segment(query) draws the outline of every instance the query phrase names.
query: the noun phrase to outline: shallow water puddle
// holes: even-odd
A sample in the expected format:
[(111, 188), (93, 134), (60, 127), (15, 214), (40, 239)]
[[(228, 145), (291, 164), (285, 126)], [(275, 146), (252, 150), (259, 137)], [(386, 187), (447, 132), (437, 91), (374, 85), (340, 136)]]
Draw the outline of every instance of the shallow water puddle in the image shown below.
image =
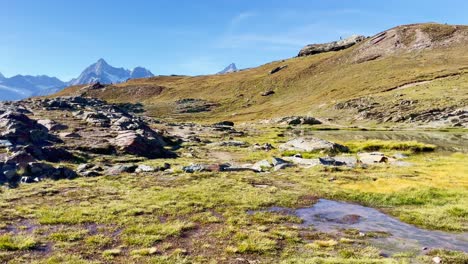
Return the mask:
[(369, 232), (384, 232), (392, 235), (388, 237), (371, 239), (374, 245), (389, 253), (405, 251), (420, 251), (423, 247), (432, 248), (442, 248), (454, 250), (468, 251), (468, 233), (450, 233), (439, 231), (424, 230), (402, 222), (375, 209), (354, 204), (334, 201), (324, 199), (320, 199), (314, 206), (295, 210), (275, 207), (268, 211), (285, 211), (296, 215), (304, 220), (303, 225), (308, 226), (312, 225), (316, 230), (324, 232), (338, 232), (343, 229), (357, 229), (364, 233)]

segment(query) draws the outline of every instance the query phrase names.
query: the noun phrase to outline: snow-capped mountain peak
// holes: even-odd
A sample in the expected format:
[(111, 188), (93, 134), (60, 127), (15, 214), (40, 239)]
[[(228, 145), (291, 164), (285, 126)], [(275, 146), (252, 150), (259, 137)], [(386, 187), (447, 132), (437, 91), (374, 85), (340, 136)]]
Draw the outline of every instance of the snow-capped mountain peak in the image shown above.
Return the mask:
[(105, 60), (101, 58), (95, 63), (86, 68), (80, 75), (79, 77), (71, 81), (70, 84), (73, 85), (88, 84), (98, 82), (105, 84), (118, 83), (124, 82), (131, 78), (143, 78), (155, 76), (147, 69), (141, 67), (137, 67), (131, 71), (127, 69), (121, 68), (116, 68), (108, 64)]

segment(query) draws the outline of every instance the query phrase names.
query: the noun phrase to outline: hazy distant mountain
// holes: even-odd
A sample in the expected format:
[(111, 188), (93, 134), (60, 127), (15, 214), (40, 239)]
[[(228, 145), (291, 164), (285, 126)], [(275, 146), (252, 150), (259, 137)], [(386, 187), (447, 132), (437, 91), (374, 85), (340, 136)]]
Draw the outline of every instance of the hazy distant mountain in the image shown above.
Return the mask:
[(115, 68), (108, 64), (104, 59), (100, 59), (95, 63), (85, 69), (80, 75), (80, 76), (68, 82), (63, 82), (57, 78), (44, 75), (39, 76), (17, 75), (10, 78), (5, 78), (0, 72), (0, 101), (7, 100), (19, 100), (33, 96), (39, 96), (52, 94), (70, 85), (87, 84), (98, 82), (98, 81), (104, 84), (116, 83), (120, 83), (132, 78), (143, 78), (155, 76), (150, 71), (142, 67), (137, 67), (132, 70), (121, 68)]
[(154, 76), (149, 70), (142, 67), (137, 67), (133, 69), (130, 74), (130, 78), (134, 79), (137, 78), (145, 78)]
[(221, 71), (216, 74), (223, 74), (235, 72), (238, 70), (235, 64), (236, 63), (232, 63), (229, 65)]
[(2, 75), (0, 78), (0, 100), (19, 100), (27, 97), (39, 95), (43, 95), (55, 92), (67, 86), (68, 84), (54, 77), (50, 77), (45, 75), (36, 76), (24, 75), (17, 75), (10, 78), (6, 78)]
[(141, 67), (137, 67), (131, 71), (127, 69), (121, 68), (116, 68), (110, 65), (103, 59), (99, 59), (96, 63), (93, 64), (88, 67), (81, 73), (79, 77), (70, 81), (70, 85), (74, 85), (87, 84), (98, 82), (105, 84), (118, 83), (124, 82), (130, 78), (142, 78), (155, 76), (147, 69)]

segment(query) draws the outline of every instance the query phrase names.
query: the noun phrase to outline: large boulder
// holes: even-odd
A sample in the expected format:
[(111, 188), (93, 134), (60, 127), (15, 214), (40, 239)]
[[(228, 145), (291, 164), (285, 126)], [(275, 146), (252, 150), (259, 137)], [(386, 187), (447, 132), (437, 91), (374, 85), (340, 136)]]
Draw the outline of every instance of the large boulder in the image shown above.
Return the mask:
[(364, 40), (366, 36), (354, 35), (350, 37), (342, 40), (321, 44), (312, 44), (308, 45), (301, 49), (298, 55), (299, 57), (312, 55), (326, 52), (343, 50), (348, 48)]
[(162, 143), (162, 139), (158, 138), (154, 138), (142, 135), (136, 131), (129, 130), (120, 132), (116, 138), (112, 140), (112, 144), (116, 147), (117, 151), (125, 153), (130, 154), (152, 158), (163, 157), (167, 154)]
[(280, 146), (280, 150), (285, 151), (309, 152), (323, 151), (328, 152), (348, 152), (349, 150), (347, 147), (336, 143), (317, 138), (313, 137), (302, 137), (300, 138), (292, 139), (285, 143)]

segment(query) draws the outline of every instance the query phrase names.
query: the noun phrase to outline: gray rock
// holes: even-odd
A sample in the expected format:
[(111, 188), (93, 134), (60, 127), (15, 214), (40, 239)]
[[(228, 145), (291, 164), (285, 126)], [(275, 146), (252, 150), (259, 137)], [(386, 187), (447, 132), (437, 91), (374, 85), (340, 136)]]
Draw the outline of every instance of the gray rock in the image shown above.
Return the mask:
[(248, 143), (242, 141), (238, 141), (233, 140), (229, 141), (226, 141), (218, 142), (210, 144), (210, 145), (214, 146), (229, 147), (247, 147), (248, 145)]
[(275, 149), (274, 146), (269, 143), (264, 143), (266, 144), (261, 145), (257, 143), (253, 145), (253, 149), (258, 150), (271, 151), (269, 150)]
[(281, 163), (279, 164), (278, 164), (273, 167), (273, 171), (276, 171), (292, 167), (296, 166), (295, 165), (291, 163)]
[(145, 165), (141, 164), (143, 165), (138, 165), (138, 166), (135, 170), (136, 173), (151, 172), (153, 172), (157, 170), (157, 169), (151, 166)]
[(329, 166), (344, 166), (347, 164), (344, 162), (340, 161), (333, 159), (335, 158), (329, 157), (325, 157), (323, 158), (319, 158), (319, 160), (322, 165)]
[(307, 168), (313, 167), (318, 165), (321, 164), (319, 160), (320, 159), (305, 159), (298, 157), (284, 157), (284, 159), (295, 164), (299, 165), (300, 167)]
[(67, 139), (65, 138), (80, 138), (81, 136), (81, 135), (75, 132), (62, 132), (64, 133), (59, 133), (59, 137)]
[(161, 136), (157, 134), (153, 131), (155, 137), (150, 137), (140, 134), (136, 131), (129, 130), (120, 132), (118, 136), (110, 142), (116, 147), (118, 151), (130, 154), (152, 158), (162, 157), (167, 156), (168, 152), (164, 150), (163, 145), (163, 140)]
[(381, 163), (386, 163), (390, 161), (390, 158), (386, 156), (382, 153), (378, 152), (374, 152), (366, 153), (368, 152), (364, 153), (358, 153), (358, 157), (361, 163), (364, 164), (369, 165)]
[(8, 180), (12, 180), (17, 174), (17, 171), (15, 170), (4, 170), (3, 173), (4, 177)]
[(274, 157), (272, 159), (272, 165), (275, 166), (282, 164), (288, 164), (291, 163), (283, 159)]
[(270, 71), (270, 74), (274, 74), (288, 67), (288, 65), (281, 65), (283, 66), (279, 66), (275, 68)]
[(93, 167), (94, 167), (94, 165), (89, 163), (83, 163), (85, 164), (80, 164), (77, 168), (77, 172), (81, 172), (89, 169)]
[(269, 96), (275, 94), (275, 91), (271, 90), (267, 90), (269, 91), (266, 91), (262, 93), (261, 92), (261, 96)]
[(280, 145), (280, 149), (284, 151), (289, 151), (310, 152), (320, 151), (337, 152), (347, 152), (350, 150), (345, 146), (331, 142), (321, 139), (313, 137), (301, 137), (303, 138), (298, 138), (290, 140), (284, 144)]
[(38, 120), (37, 122), (45, 127), (50, 131), (54, 131), (63, 130), (68, 128), (66, 125), (60, 124), (52, 120), (46, 119), (41, 119), (43, 120)]
[(124, 173), (132, 173), (136, 171), (137, 166), (133, 164), (122, 164), (120, 165), (115, 165), (108, 169), (106, 173), (110, 175), (118, 175)]
[(207, 171), (207, 167), (206, 165), (198, 164), (191, 164), (193, 165), (185, 166), (182, 169), (182, 170), (187, 173), (201, 172), (206, 171)]
[(213, 126), (227, 126), (232, 127), (234, 126), (234, 122), (230, 121), (223, 121), (213, 124)]
[(256, 162), (252, 167), (252, 169), (259, 172), (266, 171), (272, 168), (272, 166), (268, 160), (263, 160)]

